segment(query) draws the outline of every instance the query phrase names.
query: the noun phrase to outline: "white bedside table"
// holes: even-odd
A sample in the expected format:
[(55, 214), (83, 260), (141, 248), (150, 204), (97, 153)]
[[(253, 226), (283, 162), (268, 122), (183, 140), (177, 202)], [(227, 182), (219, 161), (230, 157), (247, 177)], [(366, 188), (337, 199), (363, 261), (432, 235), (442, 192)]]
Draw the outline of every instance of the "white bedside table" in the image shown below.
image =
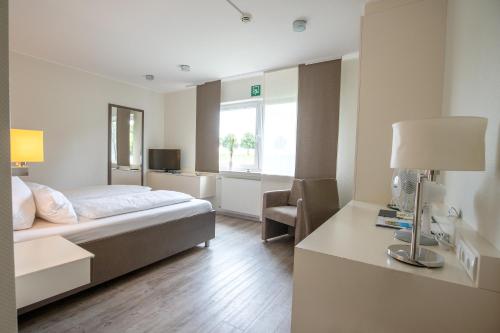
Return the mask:
[(95, 255), (83, 249), (60, 236), (52, 236), (43, 238), (23, 242), (15, 243), (14, 248), (16, 291), (16, 301), (18, 309), (76, 288), (87, 284), (91, 282), (91, 260)]

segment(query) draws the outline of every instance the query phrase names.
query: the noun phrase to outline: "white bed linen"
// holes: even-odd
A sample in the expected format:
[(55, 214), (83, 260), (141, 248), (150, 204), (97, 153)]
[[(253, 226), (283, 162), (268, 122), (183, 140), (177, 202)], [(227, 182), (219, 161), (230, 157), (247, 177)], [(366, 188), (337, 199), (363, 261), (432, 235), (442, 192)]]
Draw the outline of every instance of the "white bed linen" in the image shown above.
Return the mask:
[(81, 217), (85, 217), (91, 219), (98, 219), (123, 214), (151, 209), (190, 201), (194, 198), (187, 194), (174, 191), (159, 190), (140, 193), (133, 193), (92, 199), (76, 200), (71, 201), (77, 214)]
[(35, 183), (25, 182), (33, 194), (36, 206), (36, 216), (49, 222), (61, 224), (74, 224), (78, 223), (77, 215), (71, 203), (64, 194), (47, 186)]
[(198, 199), (190, 200), (192, 201), (142, 211), (113, 216), (105, 218), (93, 220), (80, 220), (80, 223), (69, 225), (59, 225), (48, 222), (41, 219), (36, 219), (32, 228), (18, 231), (14, 231), (14, 242), (20, 242), (28, 240), (56, 235), (60, 235), (69, 240), (77, 244), (131, 231), (191, 216), (208, 212), (212, 210), (212, 206), (210, 202)]
[(135, 185), (99, 185), (95, 186), (90, 186), (67, 190), (61, 192), (71, 201), (75, 200), (92, 199), (107, 197), (125, 194), (147, 192), (151, 190), (151, 187)]

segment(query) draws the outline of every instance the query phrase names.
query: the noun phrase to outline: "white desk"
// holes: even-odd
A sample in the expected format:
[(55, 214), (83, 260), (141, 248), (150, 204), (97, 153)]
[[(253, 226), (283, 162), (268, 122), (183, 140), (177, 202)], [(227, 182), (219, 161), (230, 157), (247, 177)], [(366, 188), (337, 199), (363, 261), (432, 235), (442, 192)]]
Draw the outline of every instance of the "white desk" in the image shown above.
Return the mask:
[(59, 236), (52, 236), (23, 242), (15, 243), (14, 248), (16, 288), (16, 301), (18, 309), (87, 284), (91, 282), (91, 259), (94, 255), (65, 239)]
[(361, 202), (351, 201), (348, 205), (295, 247), (292, 323), (292, 332), (420, 332), (485, 332), (500, 333), (500, 293), (477, 288), (460, 265), (454, 253), (435, 247), (431, 248), (445, 257), (445, 267), (436, 269), (419, 268), (401, 263), (387, 256), (386, 249), (388, 245), (402, 242), (393, 239), (394, 230), (376, 227), (375, 222), (380, 206)]

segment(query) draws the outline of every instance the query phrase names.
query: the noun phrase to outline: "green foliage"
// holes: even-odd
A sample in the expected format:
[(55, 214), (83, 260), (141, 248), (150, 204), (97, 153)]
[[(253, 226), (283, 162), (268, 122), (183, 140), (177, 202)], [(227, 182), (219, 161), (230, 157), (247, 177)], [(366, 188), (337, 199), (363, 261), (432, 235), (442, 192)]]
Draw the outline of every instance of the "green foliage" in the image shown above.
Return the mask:
[(221, 140), (222, 146), (229, 150), (230, 157), (229, 166), (230, 171), (232, 168), (232, 161), (233, 157), (234, 149), (238, 147), (237, 137), (233, 134), (229, 134)]
[(256, 141), (255, 136), (251, 133), (248, 132), (247, 134), (246, 132), (241, 140), (241, 147), (247, 149), (247, 154), (249, 149), (255, 149), (256, 147)]
[(238, 142), (236, 136), (233, 134), (228, 134), (227, 136), (222, 139), (222, 146), (229, 150), (231, 154), (233, 153), (234, 149), (238, 147)]

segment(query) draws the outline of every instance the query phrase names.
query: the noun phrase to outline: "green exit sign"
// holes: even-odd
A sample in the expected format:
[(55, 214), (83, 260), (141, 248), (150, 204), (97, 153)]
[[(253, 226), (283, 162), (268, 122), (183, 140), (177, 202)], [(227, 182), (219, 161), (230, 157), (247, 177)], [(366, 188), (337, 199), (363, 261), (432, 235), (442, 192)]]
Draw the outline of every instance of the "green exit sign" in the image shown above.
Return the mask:
[(251, 96), (253, 97), (260, 96), (261, 94), (261, 85), (252, 85), (251, 88)]

